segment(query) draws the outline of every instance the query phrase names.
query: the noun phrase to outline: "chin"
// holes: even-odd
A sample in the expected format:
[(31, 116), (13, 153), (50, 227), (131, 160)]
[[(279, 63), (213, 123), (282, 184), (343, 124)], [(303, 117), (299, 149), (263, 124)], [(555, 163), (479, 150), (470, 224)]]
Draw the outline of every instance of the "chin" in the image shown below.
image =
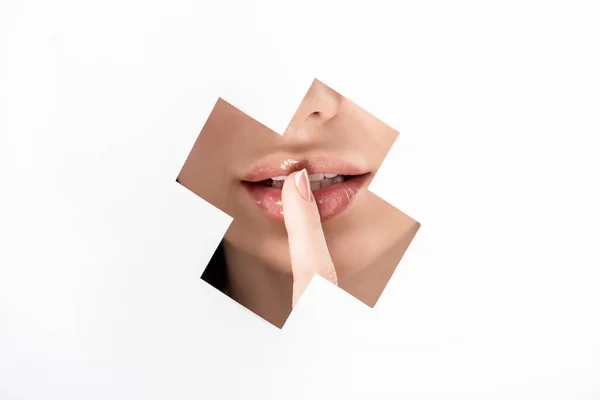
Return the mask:
[(286, 275), (292, 275), (292, 270), (291, 261), (288, 248), (284, 247), (277, 251), (266, 251), (266, 252), (255, 256), (258, 258), (264, 263), (269, 266), (272, 270), (276, 271), (281, 274)]
[(245, 241), (238, 243), (231, 241), (230, 243), (243, 253), (255, 259), (261, 263), (266, 265), (272, 270), (285, 275), (292, 275), (292, 270), (287, 237), (270, 237), (266, 234), (255, 233), (256, 237), (261, 238), (260, 242), (249, 242)]

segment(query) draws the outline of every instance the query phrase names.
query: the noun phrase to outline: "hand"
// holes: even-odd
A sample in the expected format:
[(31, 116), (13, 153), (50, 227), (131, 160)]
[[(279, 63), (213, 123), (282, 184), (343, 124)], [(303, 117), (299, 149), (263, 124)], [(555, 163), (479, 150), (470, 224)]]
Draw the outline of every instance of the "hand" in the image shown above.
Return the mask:
[(282, 189), (282, 202), (285, 225), (287, 231), (291, 258), (293, 278), (293, 285), (292, 308), (296, 305), (297, 301), (315, 273), (319, 274), (331, 282), (337, 285), (337, 275), (330, 255), (327, 246), (321, 223), (320, 217), (314, 197), (311, 190), (307, 171), (304, 170), (290, 174), (286, 179)]

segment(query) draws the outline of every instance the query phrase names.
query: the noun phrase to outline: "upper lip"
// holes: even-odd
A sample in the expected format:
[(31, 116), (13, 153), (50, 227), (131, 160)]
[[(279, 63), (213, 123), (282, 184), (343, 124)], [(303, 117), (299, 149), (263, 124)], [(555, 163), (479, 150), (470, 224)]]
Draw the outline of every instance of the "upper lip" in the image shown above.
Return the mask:
[(361, 175), (369, 172), (365, 168), (357, 163), (350, 163), (341, 159), (322, 155), (301, 157), (286, 155), (276, 155), (262, 160), (255, 164), (249, 172), (244, 176), (243, 180), (249, 182), (259, 182), (273, 177), (282, 176), (286, 176), (294, 172), (306, 169), (308, 174), (325, 173), (334, 173), (340, 175)]

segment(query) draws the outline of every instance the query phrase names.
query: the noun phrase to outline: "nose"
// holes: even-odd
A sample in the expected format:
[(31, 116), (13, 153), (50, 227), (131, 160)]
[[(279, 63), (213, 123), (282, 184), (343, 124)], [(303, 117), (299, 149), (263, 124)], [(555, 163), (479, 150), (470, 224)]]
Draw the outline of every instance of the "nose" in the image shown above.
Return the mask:
[(302, 136), (315, 131), (319, 128), (338, 115), (343, 98), (340, 94), (330, 88), (315, 78), (312, 84), (291, 121), (284, 135), (287, 136), (293, 136), (297, 139), (301, 139)]

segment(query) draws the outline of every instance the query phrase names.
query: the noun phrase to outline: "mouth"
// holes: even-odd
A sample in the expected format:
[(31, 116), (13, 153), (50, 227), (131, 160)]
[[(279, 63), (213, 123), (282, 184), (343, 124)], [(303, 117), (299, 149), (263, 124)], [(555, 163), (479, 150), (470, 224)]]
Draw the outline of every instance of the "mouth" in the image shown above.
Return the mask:
[(327, 221), (343, 213), (351, 204), (357, 195), (363, 188), (372, 174), (359, 167), (336, 160), (320, 158), (313, 158), (300, 161), (289, 159), (280, 159), (264, 162), (243, 178), (242, 183), (256, 204), (268, 217), (283, 223), (283, 210), (281, 198), (281, 192), (285, 181), (291, 173), (306, 168), (309, 175), (312, 190), (322, 221)]

